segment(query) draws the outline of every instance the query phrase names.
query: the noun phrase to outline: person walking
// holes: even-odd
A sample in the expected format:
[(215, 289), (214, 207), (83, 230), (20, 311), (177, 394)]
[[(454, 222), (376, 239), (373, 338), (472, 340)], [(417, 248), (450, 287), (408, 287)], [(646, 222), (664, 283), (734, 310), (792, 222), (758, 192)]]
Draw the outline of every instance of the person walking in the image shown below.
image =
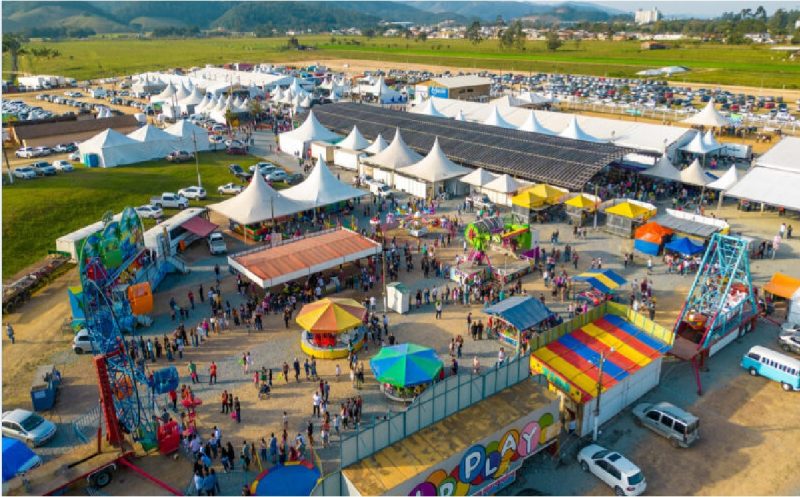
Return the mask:
[(441, 300), (437, 300), (435, 304), (435, 319), (441, 319), (441, 318), (443, 307)]
[(210, 468), (207, 475), (203, 481), (203, 488), (207, 496), (214, 496), (220, 494), (220, 488), (216, 473), (214, 468)]
[(312, 418), (313, 416), (317, 417), (320, 417), (320, 405), (321, 399), (319, 393), (315, 391), (312, 397)]
[(247, 441), (244, 441), (240, 453), (240, 460), (242, 464), (244, 471), (248, 471), (250, 463), (250, 449), (248, 445)]
[(227, 413), (229, 412), (228, 407), (228, 399), (229, 395), (227, 391), (228, 390), (224, 390), (221, 396), (221, 413)]
[(289, 366), (287, 362), (284, 362), (282, 367), (282, 371), (284, 379), (286, 384), (288, 384), (288, 380)]
[(217, 380), (217, 366), (214, 361), (212, 361), (210, 366), (209, 367), (209, 373), (210, 377), (209, 381), (209, 385), (216, 384)]
[(192, 361), (190, 360), (188, 367), (188, 369), (193, 384), (195, 384), (199, 381), (197, 373), (197, 368), (196, 364)]
[(15, 333), (13, 328), (11, 324), (7, 322), (6, 328), (6, 332), (7, 336), (11, 343), (12, 344), (16, 343), (15, 342)]
[(293, 367), (295, 372), (295, 376), (296, 382), (300, 383), (300, 364), (299, 360), (296, 356), (293, 362)]
[(235, 419), (237, 423), (241, 423), (241, 407), (240, 402), (237, 395), (237, 397), (234, 397), (234, 405)]
[(278, 446), (277, 439), (274, 433), (271, 433), (270, 437), (269, 446), (269, 459), (273, 465), (278, 463)]

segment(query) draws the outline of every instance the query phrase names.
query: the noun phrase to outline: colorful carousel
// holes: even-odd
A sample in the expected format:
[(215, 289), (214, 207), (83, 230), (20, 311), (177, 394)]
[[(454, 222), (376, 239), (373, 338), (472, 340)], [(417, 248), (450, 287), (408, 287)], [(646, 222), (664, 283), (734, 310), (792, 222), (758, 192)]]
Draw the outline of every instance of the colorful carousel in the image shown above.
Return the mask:
[(309, 496), (319, 481), (321, 474), (319, 469), (308, 460), (286, 462), (282, 465), (276, 465), (262, 471), (250, 485), (250, 495), (259, 496)]
[(364, 345), (365, 331), (363, 325), (367, 312), (363, 306), (353, 299), (341, 298), (326, 298), (305, 305), (296, 317), (296, 322), (305, 330), (302, 334), (301, 341), (301, 348), (307, 355), (321, 359), (335, 359), (346, 358), (351, 350), (358, 350)]
[(394, 346), (384, 347), (370, 361), (370, 365), (375, 377), (381, 384), (381, 389), (389, 399), (399, 402), (410, 402), (430, 384), (443, 374), (443, 363), (434, 350), (429, 348), (414, 344), (407, 343)]

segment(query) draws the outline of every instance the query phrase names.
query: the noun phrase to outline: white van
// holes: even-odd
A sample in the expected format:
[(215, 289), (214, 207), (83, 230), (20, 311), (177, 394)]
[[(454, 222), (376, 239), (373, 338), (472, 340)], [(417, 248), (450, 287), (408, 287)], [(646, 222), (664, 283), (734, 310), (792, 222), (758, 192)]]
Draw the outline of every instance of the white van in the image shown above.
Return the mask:
[(212, 232), (208, 237), (207, 242), (208, 240), (209, 251), (211, 255), (223, 254), (227, 252), (227, 248), (225, 240), (223, 236), (220, 232)]

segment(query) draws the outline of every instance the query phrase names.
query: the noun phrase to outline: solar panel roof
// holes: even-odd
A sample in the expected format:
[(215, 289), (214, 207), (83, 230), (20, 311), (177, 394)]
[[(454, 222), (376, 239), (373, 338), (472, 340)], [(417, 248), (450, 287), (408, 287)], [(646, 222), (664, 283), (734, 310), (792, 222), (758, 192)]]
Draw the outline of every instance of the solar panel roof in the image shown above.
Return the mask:
[(579, 191), (600, 169), (636, 150), (605, 143), (593, 143), (463, 121), (459, 121), (398, 111), (371, 105), (352, 103), (338, 103), (315, 106), (314, 112), (321, 124), (338, 133), (347, 134), (355, 124), (365, 137), (372, 140), (380, 133), (388, 140), (394, 135), (395, 128), (399, 128), (403, 138), (409, 146), (424, 155), (430, 150), (435, 138), (439, 137), (440, 145), (451, 160), (501, 174), (505, 173), (528, 181), (543, 182)]

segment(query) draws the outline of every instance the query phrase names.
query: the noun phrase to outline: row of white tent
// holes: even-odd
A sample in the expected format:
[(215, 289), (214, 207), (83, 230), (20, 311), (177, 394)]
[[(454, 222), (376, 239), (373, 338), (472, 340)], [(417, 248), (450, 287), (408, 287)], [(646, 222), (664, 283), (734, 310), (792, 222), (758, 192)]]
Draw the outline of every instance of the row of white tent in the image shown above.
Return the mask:
[(151, 125), (145, 125), (126, 135), (109, 128), (86, 141), (80, 143), (78, 147), (82, 158), (89, 154), (98, 155), (98, 167), (113, 167), (127, 164), (131, 164), (164, 157), (174, 150), (179, 149), (191, 151), (195, 150), (200, 151), (209, 150), (210, 146), (207, 130), (182, 119), (164, 130)]
[(316, 208), (323, 207), (366, 195), (366, 192), (338, 180), (329, 169), (321, 157), (313, 170), (304, 181), (285, 190), (277, 191), (270, 187), (260, 174), (255, 174), (247, 188), (239, 194), (232, 198), (219, 203), (209, 205), (210, 209), (242, 225), (247, 225), (284, 217)]

